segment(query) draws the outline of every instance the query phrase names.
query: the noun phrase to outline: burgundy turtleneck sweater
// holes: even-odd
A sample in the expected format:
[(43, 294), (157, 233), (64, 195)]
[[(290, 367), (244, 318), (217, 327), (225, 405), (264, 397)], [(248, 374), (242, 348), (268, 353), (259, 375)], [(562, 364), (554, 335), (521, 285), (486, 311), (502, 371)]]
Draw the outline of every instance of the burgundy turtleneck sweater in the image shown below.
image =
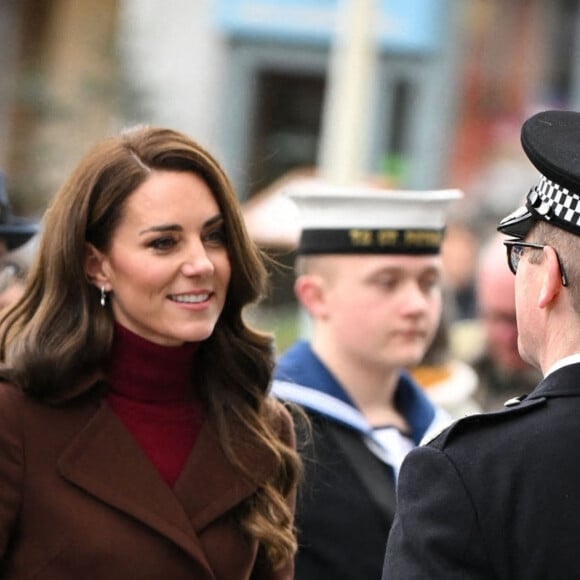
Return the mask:
[(185, 462), (193, 447), (200, 430), (204, 415), (201, 403), (195, 398), (192, 383), (192, 371), (197, 343), (186, 343), (178, 347), (161, 346), (144, 339), (116, 323), (112, 353), (107, 373), (112, 387), (107, 397), (108, 403), (156, 467), (165, 481), (171, 486), (176, 482)]

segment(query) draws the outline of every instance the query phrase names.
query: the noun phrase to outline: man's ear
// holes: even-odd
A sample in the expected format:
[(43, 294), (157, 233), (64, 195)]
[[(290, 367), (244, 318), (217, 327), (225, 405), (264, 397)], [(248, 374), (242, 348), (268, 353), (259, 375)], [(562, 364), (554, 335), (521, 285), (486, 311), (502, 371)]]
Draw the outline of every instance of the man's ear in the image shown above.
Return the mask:
[(295, 282), (294, 287), (295, 294), (297, 298), (302, 305), (313, 317), (318, 318), (323, 317), (326, 313), (326, 308), (324, 282), (323, 278), (319, 275), (305, 274), (298, 277)]
[(544, 275), (538, 299), (538, 307), (545, 308), (551, 304), (556, 299), (560, 292), (562, 287), (562, 280), (558, 258), (554, 248), (547, 246), (543, 248), (544, 258)]
[(106, 256), (90, 243), (85, 243), (85, 273), (88, 280), (93, 284), (99, 288), (103, 288), (107, 292), (111, 290), (111, 285), (108, 277), (106, 273)]

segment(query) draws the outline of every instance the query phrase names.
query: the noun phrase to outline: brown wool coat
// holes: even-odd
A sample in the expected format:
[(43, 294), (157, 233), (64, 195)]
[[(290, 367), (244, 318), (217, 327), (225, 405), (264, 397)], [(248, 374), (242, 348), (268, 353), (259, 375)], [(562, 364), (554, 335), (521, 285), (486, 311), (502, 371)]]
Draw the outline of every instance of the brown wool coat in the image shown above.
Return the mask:
[[(255, 485), (240, 477), (226, 459), (219, 445), (212, 420), (207, 421), (174, 489), (169, 488), (120, 421), (100, 396), (83, 396), (58, 407), (36, 403), (8, 385), (0, 383), (0, 575), (1, 579), (82, 580), (234, 580), (251, 579), (285, 580), (293, 578), (293, 563), (276, 572), (271, 571), (257, 542), (244, 538), (232, 517), (232, 509), (255, 491)], [(233, 425), (237, 454), (253, 459), (256, 477), (263, 481), (273, 472), (273, 455), (240, 425)], [(272, 421), (285, 441), (293, 442), (291, 417), (279, 404), (272, 402)]]

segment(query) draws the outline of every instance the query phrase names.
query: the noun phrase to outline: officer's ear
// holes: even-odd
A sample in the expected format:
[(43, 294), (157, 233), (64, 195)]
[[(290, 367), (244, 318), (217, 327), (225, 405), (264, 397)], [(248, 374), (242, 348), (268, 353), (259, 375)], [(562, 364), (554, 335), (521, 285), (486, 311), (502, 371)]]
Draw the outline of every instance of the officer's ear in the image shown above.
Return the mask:
[(545, 308), (552, 304), (559, 294), (562, 288), (562, 275), (560, 270), (560, 266), (557, 255), (554, 249), (548, 245), (543, 248), (544, 258), (542, 265), (543, 267), (543, 278), (538, 301), (538, 307)]

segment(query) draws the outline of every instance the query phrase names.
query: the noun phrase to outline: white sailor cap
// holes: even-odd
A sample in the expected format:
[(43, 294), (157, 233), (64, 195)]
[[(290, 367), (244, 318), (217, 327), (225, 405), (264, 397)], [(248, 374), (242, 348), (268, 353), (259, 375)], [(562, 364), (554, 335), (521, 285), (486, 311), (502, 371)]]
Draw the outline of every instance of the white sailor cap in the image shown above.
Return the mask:
[(301, 233), (298, 249), (298, 254), (435, 254), (439, 253), (444, 234), (446, 220), (450, 203), (462, 198), (462, 192), (456, 189), (434, 190), (396, 190), (382, 189), (366, 186), (336, 186), (316, 179), (288, 187), (285, 192), (295, 203), (299, 210), (299, 220)]

